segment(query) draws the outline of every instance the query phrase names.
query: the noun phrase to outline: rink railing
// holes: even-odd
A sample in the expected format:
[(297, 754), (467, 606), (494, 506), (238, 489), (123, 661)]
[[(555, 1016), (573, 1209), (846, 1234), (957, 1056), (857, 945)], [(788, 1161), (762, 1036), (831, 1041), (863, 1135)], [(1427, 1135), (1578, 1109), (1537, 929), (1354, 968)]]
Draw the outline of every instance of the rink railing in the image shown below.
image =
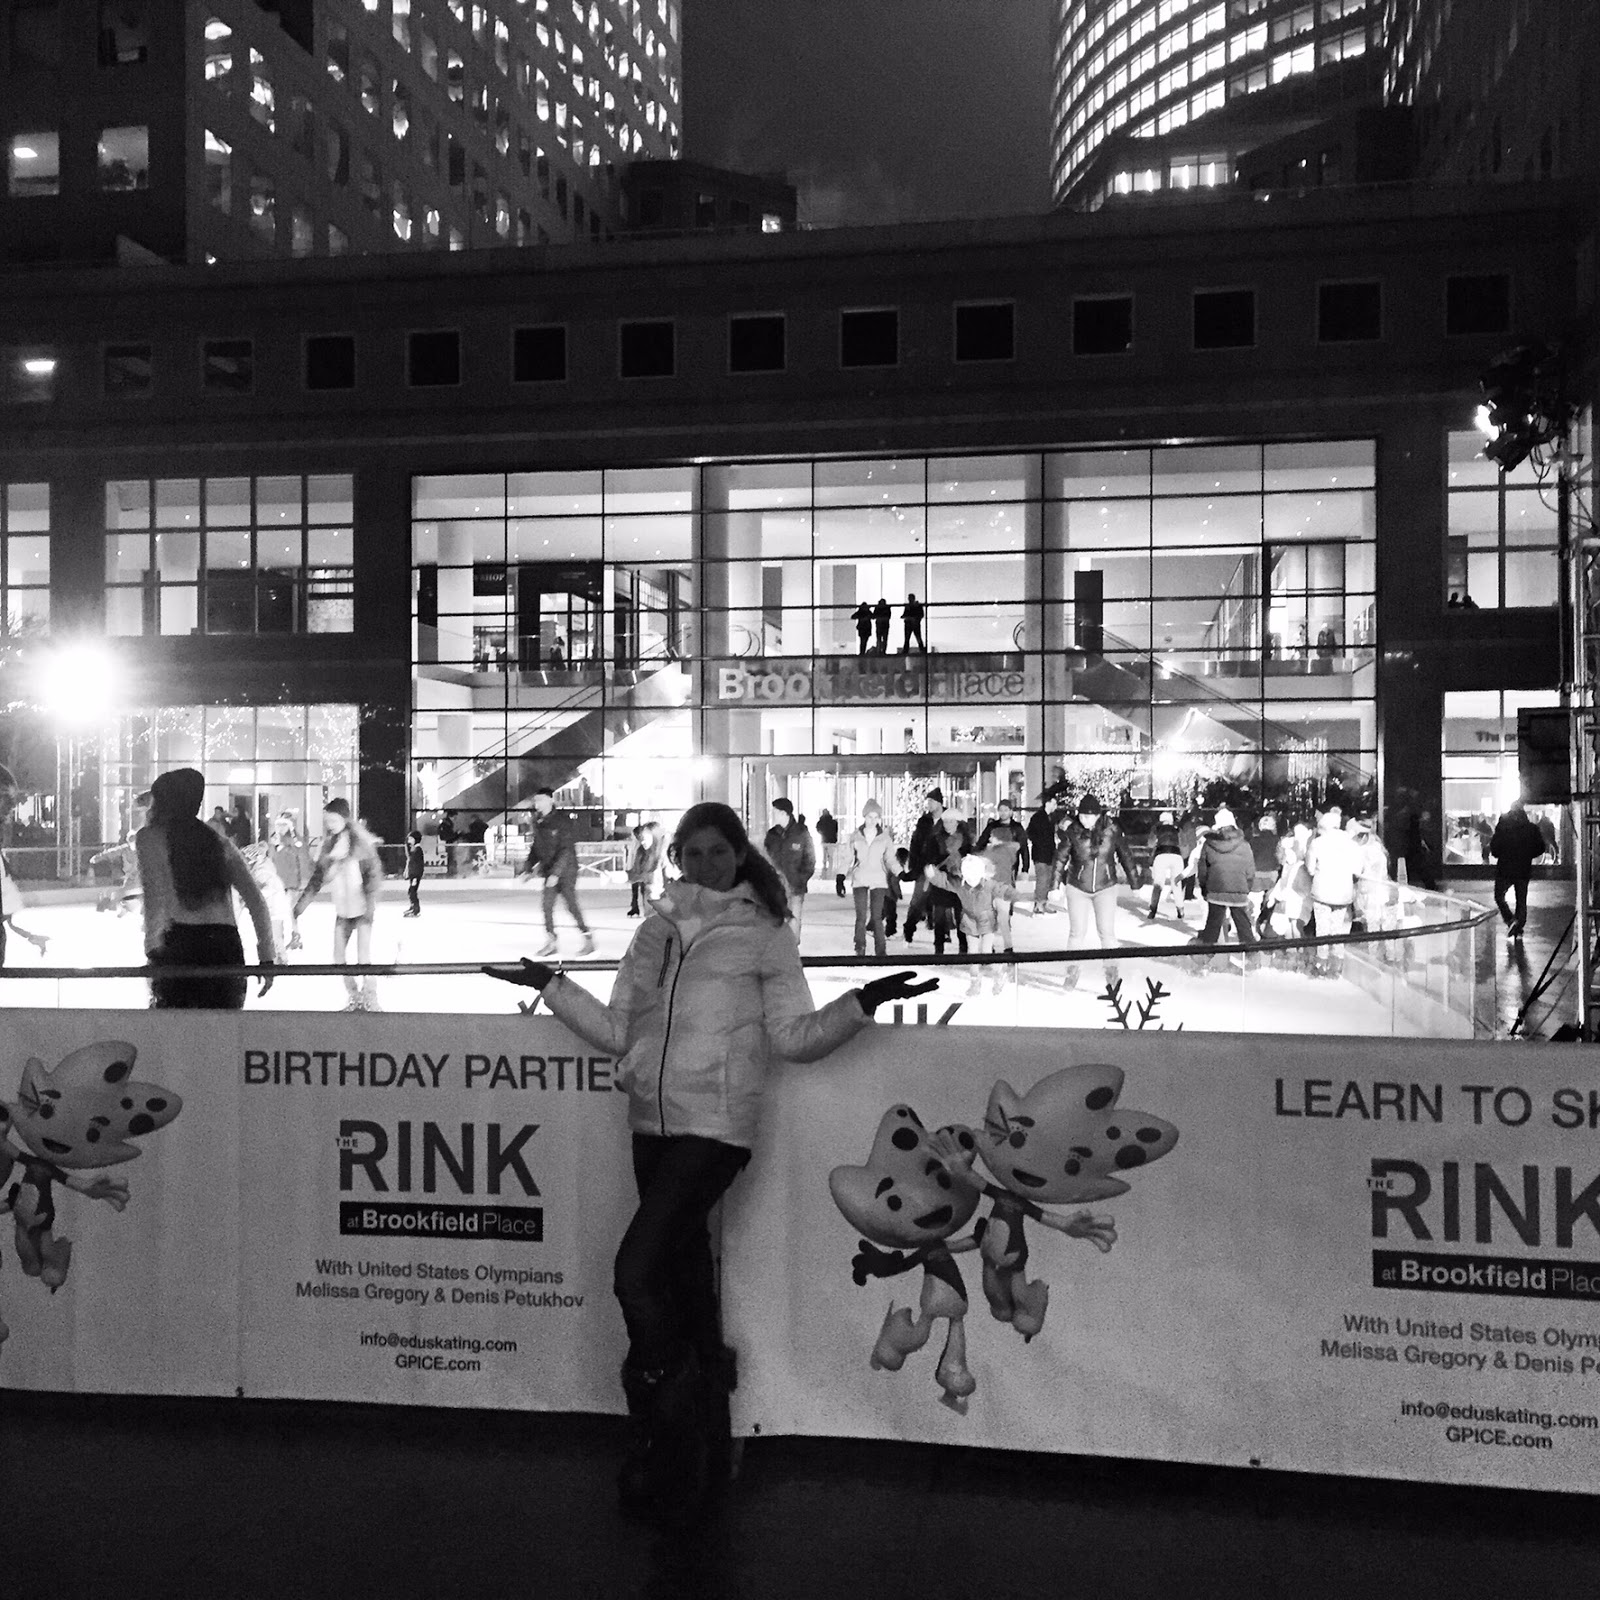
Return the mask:
[[(992, 1025), (1289, 1032), (1308, 1025), (1324, 1032), (1448, 1038), (1493, 1038), (1499, 1023), (1493, 912), (1472, 902), (1392, 884), (1381, 918), (1404, 913), (1406, 925), (1307, 939), (1269, 939), (1258, 945), (1132, 944), (1106, 948), (932, 955), (911, 949), (874, 956), (815, 955), (802, 958), (819, 1004), (849, 989), (871, 971), (908, 970), (941, 978), (939, 989), (909, 1005), (884, 1009), (880, 1021), (933, 1025), (971, 1022)], [(346, 1009), (348, 981), (377, 996), (374, 1010), (497, 1015), (534, 1005), (535, 995), (487, 976), (479, 961), (340, 964), (310, 962), (220, 969), (254, 979), (270, 975), (274, 986), (263, 1002), (252, 985), (247, 1006), (311, 1011)], [(219, 969), (132, 966), (0, 968), (0, 1006), (138, 1008), (148, 1004), (147, 981), (157, 969), (164, 976), (218, 976)], [(613, 957), (550, 961), (604, 997), (619, 963)]]

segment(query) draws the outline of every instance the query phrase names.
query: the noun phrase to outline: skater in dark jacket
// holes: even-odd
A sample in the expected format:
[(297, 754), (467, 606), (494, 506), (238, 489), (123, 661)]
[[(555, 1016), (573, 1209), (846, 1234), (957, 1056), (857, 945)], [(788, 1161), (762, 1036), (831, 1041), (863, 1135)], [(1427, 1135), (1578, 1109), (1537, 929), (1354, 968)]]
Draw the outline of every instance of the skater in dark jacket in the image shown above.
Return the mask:
[(1197, 884), (1208, 906), (1207, 922), (1193, 942), (1215, 946), (1230, 913), (1241, 944), (1254, 946), (1258, 941), (1247, 910), (1256, 876), (1256, 855), (1238, 827), (1231, 810), (1219, 808), (1201, 849), (1197, 867)]
[(420, 915), (420, 885), (424, 876), (425, 866), (420, 832), (414, 830), (407, 834), (407, 848), (405, 877), (407, 882), (408, 908), (404, 916), (415, 917)]

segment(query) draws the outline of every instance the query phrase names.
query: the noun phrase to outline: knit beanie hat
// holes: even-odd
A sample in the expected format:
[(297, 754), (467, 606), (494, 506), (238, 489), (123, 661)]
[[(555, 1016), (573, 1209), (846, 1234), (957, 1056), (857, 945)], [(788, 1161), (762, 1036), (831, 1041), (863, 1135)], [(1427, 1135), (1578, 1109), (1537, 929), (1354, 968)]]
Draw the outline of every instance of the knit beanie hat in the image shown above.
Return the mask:
[(862, 808), (863, 819), (870, 817), (882, 817), (882, 806), (874, 799), (867, 799)]
[(925, 801), (932, 801), (939, 804), (942, 808), (945, 802), (945, 798), (941, 787), (932, 787), (925, 796)]

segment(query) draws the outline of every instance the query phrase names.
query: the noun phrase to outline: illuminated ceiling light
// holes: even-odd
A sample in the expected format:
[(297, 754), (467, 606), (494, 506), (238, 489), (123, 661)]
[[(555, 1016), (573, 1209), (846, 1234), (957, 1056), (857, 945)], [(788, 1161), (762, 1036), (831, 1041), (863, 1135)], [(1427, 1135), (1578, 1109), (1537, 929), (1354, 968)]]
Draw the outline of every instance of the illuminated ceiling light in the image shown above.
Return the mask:
[(30, 377), (47, 377), (53, 375), (57, 366), (56, 358), (44, 358), (28, 358), (22, 362), (23, 369)]
[(13, 158), (20, 161), (28, 161), (38, 159), (38, 152), (30, 146), (14, 145), (12, 150)]
[(209, 40), (219, 40), (230, 36), (232, 30), (227, 24), (216, 18), (207, 20), (204, 31), (205, 38)]

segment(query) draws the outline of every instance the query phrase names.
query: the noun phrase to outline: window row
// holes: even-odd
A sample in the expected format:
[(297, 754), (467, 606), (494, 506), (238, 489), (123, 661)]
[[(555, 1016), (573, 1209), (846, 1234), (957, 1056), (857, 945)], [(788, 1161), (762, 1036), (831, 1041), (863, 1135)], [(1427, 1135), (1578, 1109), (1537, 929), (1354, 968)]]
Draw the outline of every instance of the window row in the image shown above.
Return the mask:
[(353, 631), (353, 545), (351, 479), (348, 475), (126, 480), (106, 484), (105, 602), (107, 632), (120, 635), (333, 633)]
[[(61, 136), (56, 129), (31, 129), (14, 132), (7, 140), (7, 194), (14, 199), (60, 195), (61, 189)], [(104, 126), (98, 132), (96, 150), (96, 188), (102, 193), (145, 191), (149, 186), (149, 133), (147, 125)]]

